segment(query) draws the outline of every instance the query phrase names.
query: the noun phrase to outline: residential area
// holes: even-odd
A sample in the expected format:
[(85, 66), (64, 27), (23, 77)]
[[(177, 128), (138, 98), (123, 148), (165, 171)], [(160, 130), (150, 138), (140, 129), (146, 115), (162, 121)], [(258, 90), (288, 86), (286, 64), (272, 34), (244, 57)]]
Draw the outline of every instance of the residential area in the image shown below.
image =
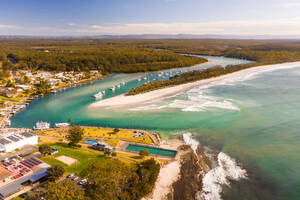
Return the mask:
[(58, 72), (60, 73), (42, 71), (22, 70), (12, 71), (10, 78), (4, 79), (0, 84), (0, 127), (9, 127), (11, 124), (10, 117), (15, 114), (19, 111), (26, 108), (32, 100), (38, 97), (51, 93), (55, 93), (70, 87), (80, 84), (88, 83), (94, 80), (103, 78), (102, 74), (96, 70), (92, 70), (88, 72)]

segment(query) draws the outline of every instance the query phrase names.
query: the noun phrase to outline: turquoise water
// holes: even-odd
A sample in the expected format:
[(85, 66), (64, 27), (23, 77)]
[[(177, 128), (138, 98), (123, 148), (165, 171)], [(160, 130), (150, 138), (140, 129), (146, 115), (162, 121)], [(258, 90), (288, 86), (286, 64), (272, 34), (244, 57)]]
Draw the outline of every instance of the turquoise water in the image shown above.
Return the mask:
[(141, 145), (128, 144), (125, 148), (125, 150), (139, 152), (143, 149), (144, 149), (148, 150), (150, 154), (155, 155), (165, 156), (167, 157), (174, 158), (176, 156), (177, 152), (177, 151), (165, 149), (158, 148), (145, 146)]
[(89, 144), (93, 144), (97, 142), (94, 140), (86, 140), (85, 143)]
[[(300, 64), (299, 67), (274, 70), (256, 70), (243, 74), (238, 74), (203, 86), (199, 86), (170, 98), (150, 103), (146, 105), (138, 105), (134, 108), (113, 110), (87, 110), (88, 105), (95, 101), (91, 96), (100, 90), (107, 89), (123, 81), (127, 82), (124, 88), (117, 89), (116, 93), (112, 94), (108, 91), (104, 98), (122, 93), (135, 85), (140, 84), (136, 79), (145, 74), (122, 74), (114, 75), (107, 79), (88, 85), (72, 89), (36, 100), (25, 110), (12, 117), (12, 127), (32, 127), (36, 121), (41, 120), (53, 123), (58, 122), (66, 122), (69, 116), (75, 124), (131, 128), (140, 128), (159, 132), (164, 137), (189, 132), (195, 135), (201, 144), (209, 146), (224, 152), (234, 158), (238, 159), (247, 170), (250, 176), (249, 180), (241, 181), (232, 185), (231, 190), (224, 190), (227, 199), (299, 199), (300, 193), (300, 112)], [(215, 64), (235, 64), (245, 62), (242, 60), (219, 58), (210, 58), (212, 63), (200, 67), (209, 67)]]

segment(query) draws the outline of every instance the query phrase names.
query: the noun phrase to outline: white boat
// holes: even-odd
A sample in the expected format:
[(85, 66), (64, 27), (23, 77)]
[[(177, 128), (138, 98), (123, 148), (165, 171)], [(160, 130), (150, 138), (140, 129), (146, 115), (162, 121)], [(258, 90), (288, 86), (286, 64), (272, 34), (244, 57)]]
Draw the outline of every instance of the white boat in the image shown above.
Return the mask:
[(40, 121), (42, 122), (37, 122), (35, 126), (34, 125), (33, 129), (38, 130), (49, 129), (50, 127), (50, 123), (46, 122), (44, 122)]
[(92, 95), (95, 97), (93, 98), (99, 99), (97, 98), (102, 98), (103, 96), (102, 90), (101, 92), (96, 93), (98, 94)]
[(144, 80), (147, 80), (147, 77), (144, 77)]
[(119, 88), (122, 86), (120, 84), (116, 86)]
[(115, 91), (115, 86), (114, 86), (110, 88), (111, 91)]
[(139, 78), (138, 80), (140, 83), (141, 79), (141, 78)]
[(62, 127), (66, 127), (70, 126), (70, 123), (55, 123), (55, 126), (53, 127), (57, 128)]

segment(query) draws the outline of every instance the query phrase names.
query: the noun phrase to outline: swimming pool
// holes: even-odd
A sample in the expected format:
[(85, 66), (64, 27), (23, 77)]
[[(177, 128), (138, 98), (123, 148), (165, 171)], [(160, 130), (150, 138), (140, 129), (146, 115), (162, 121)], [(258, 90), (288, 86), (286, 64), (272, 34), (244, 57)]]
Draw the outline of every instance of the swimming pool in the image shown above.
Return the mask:
[(137, 152), (139, 152), (143, 149), (147, 149), (148, 150), (150, 154), (174, 158), (176, 156), (177, 152), (178, 151), (172, 150), (159, 148), (146, 146), (143, 145), (129, 144), (125, 147), (125, 150)]
[(85, 143), (89, 144), (93, 144), (97, 142), (94, 140), (86, 140)]

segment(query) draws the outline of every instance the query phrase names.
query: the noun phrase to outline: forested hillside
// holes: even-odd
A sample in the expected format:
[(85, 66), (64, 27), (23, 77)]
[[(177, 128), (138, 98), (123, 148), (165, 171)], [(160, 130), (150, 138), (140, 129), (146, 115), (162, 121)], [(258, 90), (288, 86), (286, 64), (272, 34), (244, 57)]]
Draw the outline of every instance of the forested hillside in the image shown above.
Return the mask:
[(121, 72), (129, 73), (136, 72), (153, 71), (165, 69), (190, 66), (207, 61), (204, 59), (179, 55), (170, 51), (157, 51), (152, 48), (147, 48), (135, 43), (116, 42), (103, 40), (99, 41), (95, 40), (72, 40), (68, 41), (62, 40), (17, 40), (15, 41), (0, 41), (1, 54), (4, 58), (3, 61), (5, 61), (6, 57), (10, 60), (16, 62), (16, 67), (20, 69), (28, 69), (54, 71), (80, 71), (99, 70), (104, 73)]

